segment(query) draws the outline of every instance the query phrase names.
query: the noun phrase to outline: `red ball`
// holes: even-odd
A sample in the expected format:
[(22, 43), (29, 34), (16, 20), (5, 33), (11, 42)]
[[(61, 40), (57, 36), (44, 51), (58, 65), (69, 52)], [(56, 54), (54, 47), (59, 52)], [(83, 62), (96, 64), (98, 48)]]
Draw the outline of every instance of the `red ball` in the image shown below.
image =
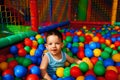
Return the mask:
[(20, 50), (19, 48), (18, 55), (19, 56), (23, 57), (26, 56), (27, 53), (25, 49), (24, 48), (21, 48)]
[(14, 73), (12, 69), (6, 69), (2, 74), (2, 76), (4, 76), (8, 74), (13, 75), (14, 75)]
[(19, 43), (16, 45), (18, 49), (23, 48), (24, 48), (23, 44), (21, 43)]
[(28, 75), (26, 80), (40, 80), (38, 76), (35, 74), (30, 74)]
[(102, 37), (99, 39), (99, 43), (105, 43), (105, 39)]
[(15, 66), (19, 64), (18, 63), (16, 60), (13, 60), (8, 63), (8, 68), (13, 69), (14, 69)]
[(69, 32), (66, 32), (66, 36), (71, 36), (73, 35)]
[(73, 66), (70, 70), (71, 77), (72, 76), (76, 78), (79, 76), (83, 75), (82, 74), (81, 70), (76, 66)]
[(85, 76), (90, 75), (92, 75), (96, 77), (96, 76), (93, 70), (88, 70), (85, 75)]
[(34, 64), (32, 64), (28, 66), (28, 70), (29, 70), (34, 66), (36, 65)]
[(27, 47), (28, 46), (32, 47), (32, 40), (28, 39), (30, 38), (25, 38), (24, 43)]
[(92, 37), (90, 35), (86, 35), (85, 37), (85, 41), (89, 42), (92, 41)]
[(95, 65), (98, 60), (98, 58), (97, 57), (93, 57), (90, 59), (93, 64)]
[(119, 75), (120, 73), (120, 66), (116, 66), (118, 73)]
[(80, 51), (77, 53), (77, 57), (80, 59), (84, 58), (85, 56), (84, 51)]
[(13, 54), (7, 54), (7, 56), (6, 54), (7, 58), (13, 58), (14, 57)]
[(105, 78), (103, 77), (97, 77), (97, 80), (105, 80)]
[(117, 41), (113, 44), (117, 47), (120, 46), (120, 41)]
[(118, 75), (115, 71), (111, 70), (107, 70), (105, 74), (105, 79), (108, 80), (117, 80), (118, 79)]

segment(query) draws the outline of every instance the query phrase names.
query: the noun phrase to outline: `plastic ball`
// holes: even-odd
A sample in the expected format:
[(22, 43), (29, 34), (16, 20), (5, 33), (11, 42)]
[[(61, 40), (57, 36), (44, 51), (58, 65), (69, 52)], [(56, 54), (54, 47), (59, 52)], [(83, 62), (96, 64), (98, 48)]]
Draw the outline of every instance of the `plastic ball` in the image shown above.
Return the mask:
[(90, 75), (96, 76), (96, 75), (92, 69), (90, 70), (88, 70), (85, 74), (85, 76)]
[(8, 67), (8, 63), (6, 62), (1, 62), (0, 65), (0, 69), (3, 71), (7, 69)]
[(11, 46), (10, 49), (10, 53), (13, 54), (17, 54), (18, 53), (18, 49), (17, 46)]
[(75, 42), (73, 42), (72, 45), (72, 47), (79, 47), (79, 43)]
[(77, 54), (77, 56), (80, 60), (81, 59), (85, 57), (84, 51), (79, 50)]
[(39, 49), (36, 49), (35, 54), (33, 54), (37, 57), (42, 57), (43, 51)]
[(24, 62), (21, 64), (25, 67), (28, 67), (31, 63), (32, 65), (32, 61), (30, 59), (26, 58), (22, 61)]
[(85, 80), (97, 80), (95, 76), (91, 75), (87, 75), (85, 78)]
[(28, 75), (26, 80), (40, 80), (38, 76), (39, 75), (34, 74), (30, 74)]
[(102, 65), (98, 64), (94, 66), (94, 73), (99, 76), (100, 76), (104, 75), (105, 71), (105, 67)]
[(44, 43), (44, 39), (42, 38), (40, 38), (36, 41), (38, 41), (38, 44), (43, 44)]
[(112, 56), (112, 60), (115, 62), (120, 62), (120, 54), (118, 52), (117, 54), (115, 54)]
[(20, 43), (16, 45), (18, 49), (23, 48), (24, 47), (22, 43)]
[(67, 36), (66, 39), (67, 42), (72, 42), (72, 37), (71, 36)]
[(105, 74), (105, 80), (117, 80), (118, 76), (118, 75), (115, 71), (111, 70), (107, 70)]
[(72, 43), (67, 43), (66, 47), (70, 49), (72, 48)]
[(98, 58), (97, 57), (93, 57), (89, 60), (95, 65), (98, 60)]
[(117, 41), (113, 44), (117, 47), (120, 46), (120, 41)]
[(24, 41), (25, 46), (30, 46), (31, 48), (32, 44), (32, 40), (28, 39), (30, 38), (25, 38)]
[(94, 49), (98, 47), (97, 46), (95, 42), (91, 42), (90, 44), (89, 42), (89, 47), (90, 49)]
[(32, 45), (33, 48), (37, 48), (38, 44), (39, 43), (35, 40), (31, 41), (33, 42)]
[(105, 67), (112, 66), (114, 65), (114, 61), (110, 58), (109, 58), (105, 60), (104, 59), (103, 63)]
[(76, 78), (79, 76), (83, 75), (82, 74), (81, 70), (76, 66), (75, 66), (71, 68), (70, 71), (71, 76), (75, 77)]
[(79, 38), (80, 43), (81, 42), (85, 42), (85, 37), (81, 36)]
[(18, 65), (18, 62), (15, 60), (13, 60), (8, 63), (8, 68), (13, 69), (14, 69), (14, 67)]
[(33, 56), (34, 56), (36, 49), (32, 48), (30, 51), (30, 55)]
[(112, 70), (116, 72), (117, 74), (118, 72), (118, 71), (116, 67), (114, 66), (109, 66), (105, 69), (108, 70)]
[(18, 50), (18, 56), (24, 57), (24, 55), (25, 57), (27, 53), (25, 49), (23, 48), (22, 48)]
[(110, 55), (112, 53), (113, 49), (109, 47), (105, 47), (104, 51), (108, 52)]
[(64, 70), (64, 77), (66, 77), (70, 76), (70, 67), (66, 67)]
[(99, 37), (95, 36), (91, 39), (95, 42), (98, 42), (99, 41)]
[(79, 50), (79, 48), (77, 47), (72, 47), (71, 50), (72, 53), (76, 55)]
[(81, 62), (79, 65), (80, 70), (84, 73), (88, 71), (89, 67), (87, 63), (85, 62)]
[(37, 34), (35, 37), (37, 40), (42, 37), (40, 34)]
[(3, 71), (2, 76), (4, 76), (8, 74), (13, 75), (14, 74), (12, 69), (7, 69)]
[(110, 57), (110, 55), (107, 51), (103, 51), (103, 53), (102, 51), (100, 56), (104, 59), (106, 59)]
[(59, 78), (56, 80), (65, 80), (63, 78)]
[(77, 36), (73, 36), (73, 42), (79, 42), (79, 37)]
[(106, 38), (105, 43), (108, 47), (111, 43), (111, 40), (107, 39)]
[(75, 79), (78, 80), (84, 80), (85, 77), (83, 76), (79, 76)]
[(26, 76), (27, 72), (27, 69), (24, 67), (20, 65), (16, 65), (18, 66), (15, 66), (14, 71), (15, 76), (19, 78), (21, 78), (25, 76)]
[(36, 37), (32, 36), (31, 35), (30, 40), (35, 40), (35, 38)]
[(56, 70), (56, 75), (59, 77), (63, 77), (64, 75), (64, 68), (62, 67), (58, 67)]
[(85, 56), (90, 58), (93, 57), (93, 52), (90, 48), (86, 48), (85, 51)]
[(30, 72), (31, 74), (35, 74), (39, 76), (40, 76), (40, 72), (41, 72), (39, 67), (38, 66), (34, 66), (30, 68)]
[(9, 74), (5, 75), (2, 77), (2, 80), (14, 80), (14, 76), (13, 76)]
[(101, 54), (101, 50), (97, 48), (93, 50), (94, 55), (95, 57), (99, 57)]
[(5, 62), (7, 59), (8, 58), (4, 55), (0, 55), (0, 63), (3, 62)]
[(31, 49), (29, 46), (25, 46), (24, 49), (25, 49), (27, 53), (29, 53)]

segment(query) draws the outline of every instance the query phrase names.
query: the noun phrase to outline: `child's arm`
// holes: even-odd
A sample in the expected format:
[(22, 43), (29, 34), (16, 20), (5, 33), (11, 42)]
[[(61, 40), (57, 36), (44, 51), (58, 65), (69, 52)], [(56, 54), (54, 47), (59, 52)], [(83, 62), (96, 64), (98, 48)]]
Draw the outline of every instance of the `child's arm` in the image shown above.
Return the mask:
[(66, 58), (68, 62), (73, 63), (75, 63), (80, 64), (82, 61), (76, 58), (74, 58), (70, 57), (67, 53), (66, 56)]
[(45, 54), (42, 59), (42, 61), (40, 67), (41, 73), (43, 78), (45, 78), (47, 80), (52, 80), (50, 76), (48, 75), (47, 70), (48, 62), (48, 58)]

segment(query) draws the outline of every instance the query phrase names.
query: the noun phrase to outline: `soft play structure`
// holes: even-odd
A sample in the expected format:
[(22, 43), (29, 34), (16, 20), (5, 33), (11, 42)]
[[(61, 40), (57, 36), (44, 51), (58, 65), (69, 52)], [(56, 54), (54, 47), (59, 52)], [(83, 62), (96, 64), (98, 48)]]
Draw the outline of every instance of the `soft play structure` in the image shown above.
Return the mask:
[(79, 64), (74, 63), (70, 64), (67, 60), (64, 67), (59, 67), (56, 71), (52, 78), (54, 80), (120, 80), (120, 0), (0, 0), (0, 80), (44, 80), (41, 76), (41, 72), (39, 68), (42, 59), (42, 55), (47, 52), (47, 51), (44, 45), (45, 43), (45, 32), (54, 29), (58, 29), (63, 35), (63, 40), (64, 46), (62, 50), (72, 57), (77, 58), (82, 60), (83, 62)]

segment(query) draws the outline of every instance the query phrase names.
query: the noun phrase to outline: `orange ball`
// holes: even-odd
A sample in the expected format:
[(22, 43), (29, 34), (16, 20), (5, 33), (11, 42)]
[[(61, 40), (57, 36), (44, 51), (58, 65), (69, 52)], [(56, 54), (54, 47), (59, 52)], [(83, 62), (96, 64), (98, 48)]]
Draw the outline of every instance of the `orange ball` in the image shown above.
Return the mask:
[(6, 62), (1, 62), (0, 65), (0, 69), (3, 71), (7, 69), (8, 67), (8, 63)]

